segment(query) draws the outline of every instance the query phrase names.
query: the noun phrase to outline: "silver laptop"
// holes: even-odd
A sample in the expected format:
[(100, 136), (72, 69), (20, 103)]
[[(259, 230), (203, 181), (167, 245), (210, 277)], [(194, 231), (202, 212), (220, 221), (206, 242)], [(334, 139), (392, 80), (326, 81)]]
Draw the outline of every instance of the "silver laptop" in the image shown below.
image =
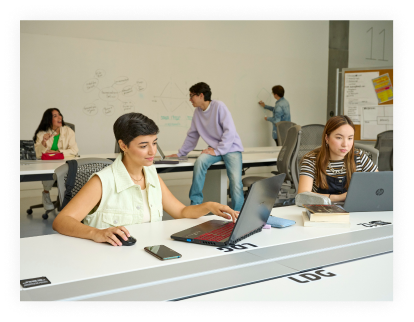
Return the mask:
[(160, 157), (155, 157), (154, 160), (156, 161), (160, 160), (171, 161), (177, 161), (184, 162), (188, 161), (188, 157), (187, 156), (177, 157), (166, 157), (163, 152), (159, 144), (157, 145), (157, 149), (160, 155)]
[(383, 171), (381, 172), (357, 172), (353, 173), (344, 206), (342, 207), (349, 212), (362, 212), (385, 211), (393, 211), (393, 171)]

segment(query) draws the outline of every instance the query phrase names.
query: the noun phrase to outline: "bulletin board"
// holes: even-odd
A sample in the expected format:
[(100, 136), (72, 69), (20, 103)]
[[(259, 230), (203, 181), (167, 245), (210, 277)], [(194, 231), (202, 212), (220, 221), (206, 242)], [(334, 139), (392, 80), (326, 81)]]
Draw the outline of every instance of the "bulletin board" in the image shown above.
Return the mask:
[(355, 140), (375, 140), (378, 133), (393, 129), (393, 67), (381, 67), (379, 68), (352, 68), (342, 69), (342, 82), (341, 113), (349, 116), (355, 125)]

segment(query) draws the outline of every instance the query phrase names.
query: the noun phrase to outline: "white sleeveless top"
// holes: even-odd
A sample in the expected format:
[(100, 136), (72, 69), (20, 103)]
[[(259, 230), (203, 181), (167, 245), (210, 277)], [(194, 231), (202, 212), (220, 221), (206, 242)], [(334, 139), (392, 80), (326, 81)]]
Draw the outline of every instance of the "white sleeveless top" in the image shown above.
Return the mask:
[[(102, 197), (99, 206), (96, 211), (86, 216), (83, 221), (84, 224), (93, 227), (103, 229), (116, 226), (124, 226), (141, 223), (162, 221), (163, 212), (162, 201), (162, 193), (158, 175), (154, 166), (143, 167), (146, 184), (146, 189), (142, 191), (139, 185), (134, 184), (122, 161), (122, 154), (119, 154), (113, 164), (96, 173), (91, 176), (98, 175), (102, 183)], [(146, 204), (144, 200), (148, 200)]]

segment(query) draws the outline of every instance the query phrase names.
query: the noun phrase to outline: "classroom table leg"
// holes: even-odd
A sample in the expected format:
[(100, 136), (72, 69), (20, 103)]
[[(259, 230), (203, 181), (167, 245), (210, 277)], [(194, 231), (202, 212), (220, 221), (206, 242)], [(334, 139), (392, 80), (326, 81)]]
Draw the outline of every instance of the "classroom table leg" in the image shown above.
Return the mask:
[(214, 201), (222, 204), (227, 205), (227, 176), (226, 169), (221, 169), (219, 170), (208, 170), (206, 176), (205, 182), (203, 190), (203, 202)]

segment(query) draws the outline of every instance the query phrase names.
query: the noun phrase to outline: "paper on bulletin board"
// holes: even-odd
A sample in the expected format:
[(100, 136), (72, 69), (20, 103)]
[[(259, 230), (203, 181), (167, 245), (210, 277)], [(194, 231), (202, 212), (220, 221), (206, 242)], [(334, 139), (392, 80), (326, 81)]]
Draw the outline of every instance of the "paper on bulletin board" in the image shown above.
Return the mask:
[(391, 80), (388, 73), (387, 73), (373, 79), (372, 80), (377, 97), (378, 101), (378, 104), (384, 103), (393, 99), (393, 89), (392, 85)]
[(374, 140), (377, 138), (377, 134), (385, 131), (393, 129), (393, 105), (386, 105), (380, 106), (374, 105), (372, 106), (366, 106), (362, 108), (362, 117), (363, 121), (361, 124), (361, 139)]
[(378, 99), (375, 91), (372, 87), (372, 80), (379, 77), (379, 72), (357, 72), (355, 73), (346, 73), (344, 81), (344, 114), (349, 116), (354, 123), (355, 124), (361, 124), (362, 120), (362, 108), (368, 106), (376, 106), (378, 103)]

